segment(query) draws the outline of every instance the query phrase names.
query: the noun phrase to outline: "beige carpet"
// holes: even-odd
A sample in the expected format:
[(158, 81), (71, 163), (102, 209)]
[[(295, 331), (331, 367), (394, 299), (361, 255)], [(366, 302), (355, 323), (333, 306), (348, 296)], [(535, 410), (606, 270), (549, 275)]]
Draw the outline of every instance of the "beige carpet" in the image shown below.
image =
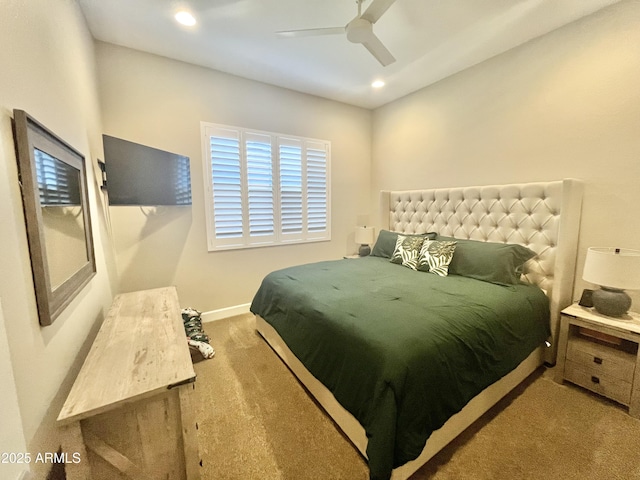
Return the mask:
[[(293, 480), (320, 479), (364, 480), (368, 478), (368, 469), (365, 461), (324, 412), (311, 398), (276, 355), (255, 331), (255, 321), (251, 314), (204, 324), (216, 352), (215, 358), (196, 363), (198, 436), (203, 463), (202, 480), (289, 479)], [(496, 406), (415, 474), (412, 479), (457, 480), (536, 479), (623, 480), (640, 479), (640, 420), (629, 417), (624, 408), (575, 387), (556, 385), (551, 378), (552, 371), (541, 369)]]

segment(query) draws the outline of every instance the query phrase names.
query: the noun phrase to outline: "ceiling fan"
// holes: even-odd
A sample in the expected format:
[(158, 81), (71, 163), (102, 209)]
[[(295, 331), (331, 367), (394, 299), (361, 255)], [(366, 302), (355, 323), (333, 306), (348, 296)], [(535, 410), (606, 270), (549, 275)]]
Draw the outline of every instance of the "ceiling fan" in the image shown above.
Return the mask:
[(372, 27), (396, 0), (373, 0), (364, 13), (361, 13), (362, 4), (364, 0), (356, 0), (358, 8), (358, 12), (357, 16), (344, 26), (338, 27), (319, 28), (283, 31), (276, 32), (279, 36), (290, 37), (341, 34), (346, 33), (347, 38), (350, 42), (362, 44), (384, 67), (396, 61), (394, 57), (373, 32)]

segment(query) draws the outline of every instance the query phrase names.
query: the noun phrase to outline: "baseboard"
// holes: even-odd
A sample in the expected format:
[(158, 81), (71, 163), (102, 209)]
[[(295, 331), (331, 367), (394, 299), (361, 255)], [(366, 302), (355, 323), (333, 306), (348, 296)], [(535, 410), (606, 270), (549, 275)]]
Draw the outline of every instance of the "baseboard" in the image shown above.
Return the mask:
[(202, 313), (201, 318), (203, 322), (210, 322), (215, 321), (234, 316), (249, 313), (250, 303), (246, 303), (248, 304), (243, 304)]

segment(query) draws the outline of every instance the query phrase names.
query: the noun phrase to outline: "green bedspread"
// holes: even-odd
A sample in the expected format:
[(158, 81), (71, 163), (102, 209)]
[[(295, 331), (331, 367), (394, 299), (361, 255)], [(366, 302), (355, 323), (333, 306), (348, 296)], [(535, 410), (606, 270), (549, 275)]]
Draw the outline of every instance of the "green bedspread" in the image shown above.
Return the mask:
[(357, 418), (366, 431), (368, 439), (367, 455), (372, 479), (389, 478), (392, 469), (418, 457), (428, 437), (479, 392), (512, 370), (549, 336), (549, 308), (547, 298), (539, 288), (530, 285), (502, 286), (454, 275), (443, 277), (410, 269), (377, 257), (367, 257), (360, 259), (323, 262), (284, 269), (266, 276), (252, 303), (251, 310), (271, 324), (306, 368), (332, 392), (340, 404)]

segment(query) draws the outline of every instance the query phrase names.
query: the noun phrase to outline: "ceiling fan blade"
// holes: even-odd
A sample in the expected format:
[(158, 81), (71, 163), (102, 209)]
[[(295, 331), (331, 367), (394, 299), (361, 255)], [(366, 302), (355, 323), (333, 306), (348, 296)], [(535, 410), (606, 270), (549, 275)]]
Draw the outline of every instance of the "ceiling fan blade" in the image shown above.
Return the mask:
[(276, 32), (277, 35), (283, 37), (293, 37), (316, 36), (322, 35), (345, 34), (345, 27), (328, 27), (326, 28), (304, 29), (297, 30), (281, 31)]
[(390, 52), (375, 35), (371, 35), (369, 39), (361, 44), (385, 67), (390, 64), (396, 61), (392, 54)]
[(373, 0), (369, 6), (361, 16), (361, 18), (367, 20), (373, 24), (377, 22), (380, 18), (396, 0)]

